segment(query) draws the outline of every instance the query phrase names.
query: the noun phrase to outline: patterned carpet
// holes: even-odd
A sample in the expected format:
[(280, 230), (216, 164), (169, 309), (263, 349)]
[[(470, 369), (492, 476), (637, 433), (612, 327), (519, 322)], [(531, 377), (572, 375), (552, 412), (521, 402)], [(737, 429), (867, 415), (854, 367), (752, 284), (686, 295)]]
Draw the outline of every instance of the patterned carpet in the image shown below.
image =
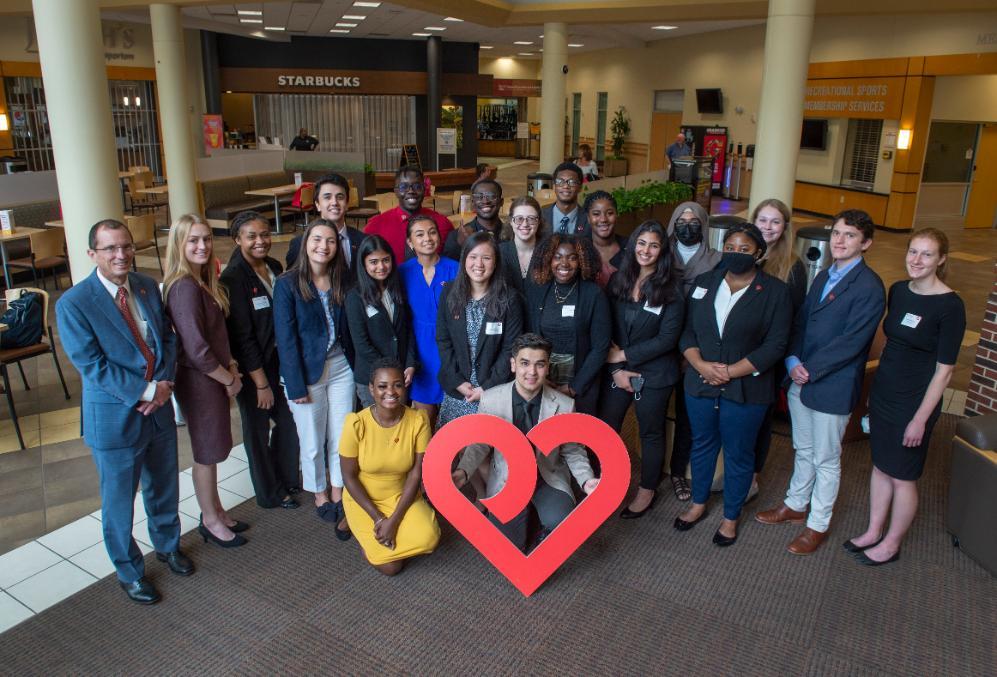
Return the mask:
[(148, 561), (149, 575), (164, 594), (164, 602), (149, 609), (132, 605), (109, 577), (0, 636), (0, 665), (4, 674), (459, 674), (632, 674), (735, 675), (995, 674), (997, 591), (994, 578), (952, 546), (943, 526), (953, 417), (943, 416), (936, 429), (928, 469), (921, 483), (922, 508), (898, 563), (873, 570), (856, 565), (839, 544), (861, 530), (866, 515), (868, 452), (865, 442), (845, 447), (844, 476), (829, 543), (813, 557), (797, 558), (784, 551), (797, 527), (762, 526), (751, 519), (756, 511), (781, 499), (792, 466), (789, 439), (776, 435), (760, 499), (746, 508), (738, 544), (725, 550), (713, 546), (710, 538), (721, 516), (718, 496), (711, 503), (712, 516), (690, 533), (677, 533), (670, 524), (680, 508), (670, 493), (643, 519), (626, 523), (613, 517), (531, 598), (525, 599), (447, 525), (439, 551), (389, 580), (365, 565), (355, 541), (341, 544), (311, 510), (265, 512), (247, 502), (232, 514), (252, 523), (249, 546), (232, 551), (205, 546), (188, 535), (183, 544), (200, 569), (190, 580), (171, 576), (159, 562)]

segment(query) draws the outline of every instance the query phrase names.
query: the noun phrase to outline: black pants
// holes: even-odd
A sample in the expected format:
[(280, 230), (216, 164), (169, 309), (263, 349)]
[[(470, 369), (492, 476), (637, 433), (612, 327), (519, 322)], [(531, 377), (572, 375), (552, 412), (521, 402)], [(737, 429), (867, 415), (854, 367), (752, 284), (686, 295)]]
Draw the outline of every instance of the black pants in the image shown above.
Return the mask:
[[(542, 480), (538, 480), (536, 488), (530, 502), (537, 513), (541, 526), (548, 531), (552, 531), (568, 516), (575, 506), (573, 497), (569, 494), (550, 486)], [(525, 553), (527, 544), (527, 530), (529, 519), (530, 504), (525, 509), (508, 523), (503, 524), (489, 514), (489, 519), (516, 547)]]
[(575, 412), (594, 416), (598, 416), (601, 386), (601, 382), (596, 379), (584, 392), (576, 393), (575, 399)]
[(605, 422), (619, 432), (631, 402), (635, 406), (641, 449), (641, 471), (640, 488), (656, 490), (659, 483), (666, 453), (665, 432), (665, 414), (668, 401), (674, 386), (659, 388), (644, 387), (639, 399), (625, 390), (607, 385), (603, 389), (600, 411)]
[(674, 434), (672, 444), (672, 453), (670, 463), (670, 472), (671, 476), (685, 477), (686, 471), (689, 464), (692, 445), (692, 432), (686, 406), (684, 390), (684, 380), (680, 380), (675, 386), (674, 390), (675, 398), (675, 411)]
[[(299, 486), (299, 446), (296, 427), (283, 390), (278, 384), (277, 374), (267, 374), (274, 397), (274, 404), (268, 411), (257, 407), (257, 390), (251, 379), (246, 379), (237, 399), (241, 417), (244, 444), (246, 449), (251, 479), (256, 493), (256, 503), (263, 508), (278, 507), (290, 488)], [(270, 424), (271, 419), (275, 424), (271, 432)]]

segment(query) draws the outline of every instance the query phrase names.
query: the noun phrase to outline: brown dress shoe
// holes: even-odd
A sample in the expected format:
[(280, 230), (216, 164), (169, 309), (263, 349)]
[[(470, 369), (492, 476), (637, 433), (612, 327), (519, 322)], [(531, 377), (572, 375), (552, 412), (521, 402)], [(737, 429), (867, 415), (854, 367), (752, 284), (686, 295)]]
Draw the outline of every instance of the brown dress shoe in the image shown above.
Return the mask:
[(826, 538), (827, 532), (822, 532), (816, 531), (808, 527), (789, 544), (788, 551), (795, 555), (810, 555), (816, 551)]
[(791, 509), (783, 503), (777, 508), (757, 513), (755, 516), (756, 521), (765, 524), (793, 523), (795, 524), (806, 523), (807, 512), (796, 511)]

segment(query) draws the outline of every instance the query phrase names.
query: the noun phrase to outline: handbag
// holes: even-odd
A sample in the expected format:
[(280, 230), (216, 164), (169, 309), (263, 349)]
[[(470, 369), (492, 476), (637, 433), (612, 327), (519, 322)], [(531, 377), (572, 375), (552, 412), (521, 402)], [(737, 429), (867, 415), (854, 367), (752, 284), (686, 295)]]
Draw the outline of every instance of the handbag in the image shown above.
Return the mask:
[(10, 300), (6, 311), (0, 318), (0, 322), (7, 325), (7, 329), (0, 335), (0, 348), (6, 349), (30, 346), (39, 343), (43, 334), (42, 305), (39, 294), (32, 292), (25, 292), (18, 299)]

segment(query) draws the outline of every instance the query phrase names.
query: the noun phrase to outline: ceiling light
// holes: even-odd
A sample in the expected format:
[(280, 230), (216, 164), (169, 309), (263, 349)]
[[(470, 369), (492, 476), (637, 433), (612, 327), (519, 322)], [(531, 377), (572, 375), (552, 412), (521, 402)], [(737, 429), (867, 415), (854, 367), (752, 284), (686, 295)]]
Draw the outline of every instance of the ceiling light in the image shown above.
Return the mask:
[(584, 44), (580, 43), (570, 43), (566, 46), (573, 48), (579, 48), (584, 46)]
[(447, 29), (444, 27), (428, 26), (430, 27), (425, 27), (424, 30), (429, 31), (444, 31)]
[(451, 22), (463, 22), (463, 20), (459, 18), (453, 17), (446, 17), (445, 16), (444, 21)]
[(493, 49), (494, 47), (490, 45), (481, 45), (480, 44), (479, 49)]
[(246, 19), (244, 18), (239, 20), (241, 23), (250, 24), (262, 24), (264, 20), (260, 19)]
[(654, 30), (673, 30), (677, 28), (677, 26), (671, 25), (659, 25), (651, 27)]
[(359, 25), (355, 23), (341, 22), (337, 22), (334, 27), (341, 28), (353, 28), (358, 26)]
[(419, 32), (412, 33), (413, 36), (418, 37), (430, 37), (431, 35), (430, 33), (420, 32)]
[(366, 15), (355, 15), (349, 14), (351, 15), (342, 15), (342, 19), (346, 20), (350, 20), (361, 21), (366, 19)]
[(262, 16), (263, 12), (255, 10), (237, 10), (237, 15), (252, 16)]
[(264, 30), (269, 31), (284, 31), (286, 27), (272, 26), (266, 26), (265, 25)]
[(353, 3), (353, 6), (358, 7), (376, 8), (380, 6), (381, 2), (364, 2), (358, 1)]
[(538, 36), (541, 40), (542, 39), (544, 38), (544, 34), (542, 34)]
[(331, 33), (346, 34), (350, 33), (350, 29), (340, 29), (334, 28), (329, 31)]
[(521, 53), (517, 53), (521, 56), (531, 56), (535, 55), (531, 52), (519, 52)]
[(534, 43), (531, 41), (516, 41), (512, 44), (519, 45), (531, 45)]
[(137, 106), (141, 106), (141, 98), (138, 96), (136, 96), (135, 99), (135, 105)]

